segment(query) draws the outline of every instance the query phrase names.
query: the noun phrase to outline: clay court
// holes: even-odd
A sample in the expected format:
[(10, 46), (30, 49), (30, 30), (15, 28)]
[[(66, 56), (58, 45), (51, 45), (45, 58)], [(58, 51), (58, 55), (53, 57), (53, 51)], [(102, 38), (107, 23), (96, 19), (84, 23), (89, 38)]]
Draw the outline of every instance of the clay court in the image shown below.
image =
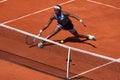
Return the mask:
[[(69, 79), (72, 80), (120, 80), (120, 49), (119, 51), (120, 45), (120, 8), (120, 0), (48, 0), (0, 0), (0, 67), (0, 74), (1, 80), (57, 80), (62, 80), (66, 79), (67, 73), (67, 58), (70, 51), (71, 56), (71, 60), (69, 70)], [(50, 41), (54, 41), (55, 44), (48, 42), (46, 44), (43, 48), (38, 48), (36, 44), (31, 47), (25, 43), (25, 39), (26, 35), (6, 28), (4, 27), (9, 27), (25, 32), (35, 35), (37, 35), (40, 29), (46, 24), (50, 17), (53, 12), (53, 7), (57, 4), (61, 5), (63, 10), (71, 13), (78, 16), (83, 19), (87, 27), (84, 27), (81, 23), (76, 20), (72, 18), (71, 19), (75, 27), (79, 33), (87, 35), (90, 34), (95, 36), (97, 40), (95, 41), (90, 40), (84, 41), (75, 40), (72, 34), (67, 31), (63, 30), (50, 39)], [(53, 31), (56, 26), (57, 22), (53, 21), (49, 28), (44, 31), (42, 37), (43, 38)], [(64, 40), (67, 41), (63, 44), (57, 45), (59, 40)]]

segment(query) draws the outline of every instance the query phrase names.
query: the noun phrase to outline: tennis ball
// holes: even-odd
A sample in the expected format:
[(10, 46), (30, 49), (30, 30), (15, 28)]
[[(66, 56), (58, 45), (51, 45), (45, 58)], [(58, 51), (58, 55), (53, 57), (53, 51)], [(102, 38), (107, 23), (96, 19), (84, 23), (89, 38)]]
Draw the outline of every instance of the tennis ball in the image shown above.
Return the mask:
[(64, 43), (64, 40), (61, 40), (60, 43)]

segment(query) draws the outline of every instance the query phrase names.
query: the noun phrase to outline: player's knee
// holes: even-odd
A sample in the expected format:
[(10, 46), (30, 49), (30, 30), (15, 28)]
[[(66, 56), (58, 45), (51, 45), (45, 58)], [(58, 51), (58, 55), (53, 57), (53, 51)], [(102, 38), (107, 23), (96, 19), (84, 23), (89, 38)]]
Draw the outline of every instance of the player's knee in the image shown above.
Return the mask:
[(74, 28), (70, 30), (69, 31), (74, 34), (75, 32), (76, 34), (76, 30)]
[(75, 35), (76, 38), (80, 38), (80, 36), (79, 35)]

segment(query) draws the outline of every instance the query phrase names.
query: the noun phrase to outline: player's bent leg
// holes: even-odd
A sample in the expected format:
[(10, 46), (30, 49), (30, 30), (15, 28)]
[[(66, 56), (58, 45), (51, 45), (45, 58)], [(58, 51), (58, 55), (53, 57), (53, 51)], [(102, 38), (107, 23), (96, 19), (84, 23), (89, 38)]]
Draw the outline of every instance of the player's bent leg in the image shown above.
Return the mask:
[(60, 28), (56, 27), (54, 31), (46, 37), (48, 39), (55, 35), (56, 34), (61, 30)]
[[(48, 39), (55, 35), (56, 34), (61, 30), (60, 28), (56, 27), (54, 31), (45, 38)], [(45, 41), (41, 40), (38, 44), (38, 47), (41, 48), (43, 47)]]

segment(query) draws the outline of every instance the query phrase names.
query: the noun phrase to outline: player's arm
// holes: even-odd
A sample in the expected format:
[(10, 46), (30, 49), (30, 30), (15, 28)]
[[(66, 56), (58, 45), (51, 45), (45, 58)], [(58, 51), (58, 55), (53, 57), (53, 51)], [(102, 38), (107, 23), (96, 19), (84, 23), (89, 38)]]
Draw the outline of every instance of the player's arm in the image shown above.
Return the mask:
[(64, 12), (64, 14), (70, 17), (74, 18), (83, 24), (83, 26), (86, 26), (81, 18), (75, 15), (71, 14), (67, 12)]
[(45, 23), (45, 26), (40, 30), (40, 34), (41, 33), (45, 30), (47, 29), (54, 19), (54, 18), (53, 14), (48, 21), (46, 25)]

